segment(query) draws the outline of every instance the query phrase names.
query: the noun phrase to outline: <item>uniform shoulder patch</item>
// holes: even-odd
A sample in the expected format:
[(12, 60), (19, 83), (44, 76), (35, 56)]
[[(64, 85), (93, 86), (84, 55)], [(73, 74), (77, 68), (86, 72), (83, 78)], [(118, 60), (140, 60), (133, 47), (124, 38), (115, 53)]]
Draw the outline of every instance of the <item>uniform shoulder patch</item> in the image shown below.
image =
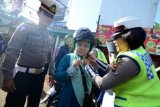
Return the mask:
[(20, 32), (26, 29), (27, 28), (23, 25), (25, 24), (21, 24), (18, 29), (19, 32), (20, 30)]

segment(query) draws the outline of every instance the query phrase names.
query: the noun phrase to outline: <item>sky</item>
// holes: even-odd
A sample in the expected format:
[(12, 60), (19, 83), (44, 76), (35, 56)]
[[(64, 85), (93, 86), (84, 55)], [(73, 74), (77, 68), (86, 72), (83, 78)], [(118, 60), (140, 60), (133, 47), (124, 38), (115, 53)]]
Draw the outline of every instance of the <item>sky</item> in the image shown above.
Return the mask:
[[(80, 27), (84, 27), (82, 26), (88, 27), (93, 31), (95, 31), (97, 26), (95, 25), (97, 25), (98, 17), (101, 7), (102, 0), (82, 0), (80, 1), (76, 0), (72, 0), (71, 7), (70, 5), (70, 10), (67, 22), (67, 26), (69, 29), (73, 29), (75, 30), (79, 28)], [(147, 20), (152, 20), (153, 23), (154, 19), (154, 13), (151, 13), (147, 15), (150, 15), (151, 17), (146, 16), (145, 20), (143, 20), (144, 24), (146, 22), (147, 24)], [(160, 6), (159, 7), (157, 10), (157, 14), (155, 18), (155, 21), (159, 23), (160, 23)], [(140, 13), (139, 14), (138, 16), (145, 17), (145, 16)], [(148, 6), (149, 7), (150, 7), (149, 4), (146, 4), (147, 6), (141, 6), (145, 8)], [(147, 8), (146, 11), (149, 11), (149, 8)], [(131, 0), (131, 2), (134, 2), (134, 0)], [(123, 0), (127, 2), (129, 1), (125, 0)], [(147, 3), (151, 2), (149, 1), (147, 1)], [(131, 15), (133, 12), (133, 10), (130, 11), (132, 12)], [(148, 24), (151, 26), (152, 26), (152, 24)], [(151, 8), (153, 5), (155, 4), (151, 5)], [(147, 14), (147, 13), (148, 12), (144, 13)], [(154, 0), (157, 1), (159, 0)], [(117, 0), (113, 0), (115, 1)], [(140, 3), (142, 3), (141, 1)], [(152, 3), (154, 3), (153, 1)], [(159, 4), (160, 5), (160, 1)], [(115, 14), (114, 12), (113, 14)], [(153, 15), (153, 19), (152, 17)], [(153, 10), (154, 12), (154, 9)]]
[(155, 21), (156, 23), (157, 21), (160, 25), (160, 0), (159, 3), (156, 16)]
[[(67, 24), (66, 24), (69, 29), (73, 29), (75, 30), (79, 28), (80, 27), (88, 27), (93, 31), (97, 30), (96, 29), (97, 22), (98, 20), (98, 16), (100, 11), (101, 5), (102, 0), (94, 0), (94, 2), (91, 0), (81, 0), (81, 2), (80, 2), (77, 0), (70, 0), (72, 5), (68, 7), (70, 8), (69, 12), (69, 15), (67, 17)], [(28, 1), (27, 4), (36, 10), (38, 10), (39, 5), (41, 5), (35, 2), (39, 0), (34, 0), (34, 2), (33, 4), (33, 0), (26, 0)], [(159, 0), (159, 5), (157, 10), (157, 14), (155, 20), (157, 22), (160, 24), (160, 2)], [(36, 11), (33, 11), (32, 14), (28, 14), (25, 12), (24, 12), (26, 17), (31, 15), (35, 22), (36, 20), (37, 22), (37, 18), (39, 18), (33, 15), (36, 15)], [(87, 4), (87, 2), (93, 3), (90, 5)], [(77, 20), (81, 20), (82, 21), (77, 21)], [(31, 8), (27, 8), (28, 10)], [(83, 12), (84, 10), (85, 8), (85, 12)], [(37, 6), (33, 5), (36, 4)], [(76, 19), (76, 20), (73, 19), (77, 18)], [(83, 14), (86, 13), (85, 15)], [(37, 8), (35, 8), (36, 6)]]
[(87, 27), (91, 29), (93, 31), (97, 30), (96, 29), (98, 19), (99, 11), (100, 13), (101, 4), (102, 0), (80, 0), (82, 1), (76, 0), (71, 0), (71, 2), (69, 8), (70, 8), (69, 13), (67, 20), (66, 26), (70, 29), (72, 29), (76, 30), (81, 27)]

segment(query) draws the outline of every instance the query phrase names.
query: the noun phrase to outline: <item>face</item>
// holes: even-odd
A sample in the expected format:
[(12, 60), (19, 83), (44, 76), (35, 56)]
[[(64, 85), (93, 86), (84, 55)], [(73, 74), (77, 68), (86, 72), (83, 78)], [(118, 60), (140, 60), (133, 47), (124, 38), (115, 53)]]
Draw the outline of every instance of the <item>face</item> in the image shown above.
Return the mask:
[(42, 10), (38, 12), (39, 19), (39, 23), (45, 27), (47, 27), (52, 23), (53, 19), (54, 16), (45, 11)]
[(75, 51), (79, 56), (86, 56), (89, 51), (90, 46), (89, 42), (85, 40), (81, 40), (81, 41), (76, 42)]
[(72, 48), (74, 44), (74, 39), (72, 38), (67, 38), (66, 40), (66, 44), (70, 47)]
[(127, 42), (121, 38), (118, 38), (112, 42), (115, 44), (117, 52), (124, 52), (129, 50), (129, 46)]

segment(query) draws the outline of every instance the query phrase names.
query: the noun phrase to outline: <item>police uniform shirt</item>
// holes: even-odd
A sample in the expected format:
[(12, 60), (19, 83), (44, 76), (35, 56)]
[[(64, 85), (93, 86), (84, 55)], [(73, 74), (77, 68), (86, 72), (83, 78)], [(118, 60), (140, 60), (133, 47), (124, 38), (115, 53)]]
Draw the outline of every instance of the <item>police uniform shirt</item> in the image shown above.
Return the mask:
[(50, 51), (51, 41), (49, 38), (49, 33), (47, 30), (47, 28), (41, 27), (32, 23), (26, 23), (21, 25), (20, 25), (13, 34), (10, 40), (7, 48), (5, 54), (6, 52), (6, 56), (2, 65), (1, 68), (2, 71), (4, 76), (4, 79), (12, 79), (13, 77), (13, 70), (16, 62), (17, 60), (17, 64), (24, 67), (35, 68), (42, 68), (49, 60), (49, 56), (48, 56)]

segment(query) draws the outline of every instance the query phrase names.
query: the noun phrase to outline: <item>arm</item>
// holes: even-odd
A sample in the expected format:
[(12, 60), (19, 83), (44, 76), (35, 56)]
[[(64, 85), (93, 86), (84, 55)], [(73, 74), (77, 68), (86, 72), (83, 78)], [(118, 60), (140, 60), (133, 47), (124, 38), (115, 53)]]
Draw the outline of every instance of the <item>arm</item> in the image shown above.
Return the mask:
[(55, 67), (57, 68), (64, 55), (68, 54), (69, 52), (67, 49), (66, 45), (63, 45), (59, 47), (57, 53), (57, 54), (55, 58)]
[(97, 65), (95, 66), (99, 66), (97, 67), (106, 72), (108, 72), (110, 68), (110, 65), (105, 63), (105, 62), (102, 61), (97, 58), (92, 54), (94, 53), (90, 53), (88, 58), (90, 62), (92, 65), (95, 64)]
[(57, 68), (60, 62), (65, 54), (64, 53), (64, 48), (61, 46), (60, 46), (57, 51), (55, 58), (55, 67)]
[(109, 64), (107, 64), (100, 60), (96, 58), (96, 62), (98, 67), (99, 68), (107, 73), (107, 71), (108, 73), (111, 68)]
[[(132, 59), (128, 58), (122, 58), (122, 62), (120, 62), (116, 69), (114, 70), (116, 71), (111, 71), (107, 74), (105, 76), (101, 77), (97, 75), (96, 74), (93, 78), (94, 83), (100, 88), (103, 90), (105, 90), (113, 88), (119, 85), (120, 84), (124, 83), (124, 82), (129, 80), (138, 75), (140, 71), (139, 67)], [(133, 66), (130, 66), (131, 65)]]
[(27, 34), (27, 28), (23, 25), (21, 25), (21, 26), (17, 28), (10, 40), (7, 48), (5, 52), (6, 55), (3, 63), (2, 64), (1, 69), (3, 74), (3, 78), (2, 89), (7, 92), (13, 92), (16, 88), (16, 87), (13, 80), (13, 71), (17, 58), (19, 55), (24, 43), (25, 43), (25, 41)]
[(64, 50), (65, 50), (65, 47), (63, 46), (59, 46), (57, 50), (57, 52), (55, 58), (52, 58), (52, 60), (49, 70), (49, 81), (51, 85), (55, 83), (55, 79), (53, 75), (55, 73), (56, 73), (58, 66), (64, 55), (67, 54)]
[(60, 81), (64, 82), (68, 77), (69, 76), (67, 72), (67, 70), (70, 65), (70, 57), (68, 54), (64, 56), (60, 62), (56, 71), (55, 74), (56, 81)]
[(7, 80), (14, 78), (13, 77), (13, 71), (17, 58), (20, 53), (20, 51), (22, 48), (26, 38), (27, 34), (27, 29), (25, 25), (23, 24), (24, 25), (20, 25), (13, 34), (13, 35), (10, 40), (8, 44), (8, 46), (5, 52), (6, 55), (3, 63), (2, 64), (1, 68), (4, 78), (2, 79)]
[(54, 55), (53, 56), (54, 52), (52, 52), (52, 57), (50, 58), (52, 58), (50, 63), (49, 74), (49, 75), (53, 75), (54, 72), (57, 68), (61, 60), (65, 54), (64, 54), (63, 50), (64, 50), (63, 46), (59, 46), (58, 48), (55, 56)]
[[(122, 62), (119, 64), (114, 72), (112, 71), (111, 71), (106, 75), (103, 77), (102, 78), (97, 76), (97, 77), (94, 78), (94, 81), (98, 87), (105, 90), (110, 89), (117, 86), (118, 85), (124, 83), (124, 82), (129, 80), (134, 77), (138, 75), (140, 71), (139, 70), (139, 66), (137, 66), (137, 65), (132, 59), (128, 58), (122, 58)], [(133, 66), (130, 66), (131, 65)]]

